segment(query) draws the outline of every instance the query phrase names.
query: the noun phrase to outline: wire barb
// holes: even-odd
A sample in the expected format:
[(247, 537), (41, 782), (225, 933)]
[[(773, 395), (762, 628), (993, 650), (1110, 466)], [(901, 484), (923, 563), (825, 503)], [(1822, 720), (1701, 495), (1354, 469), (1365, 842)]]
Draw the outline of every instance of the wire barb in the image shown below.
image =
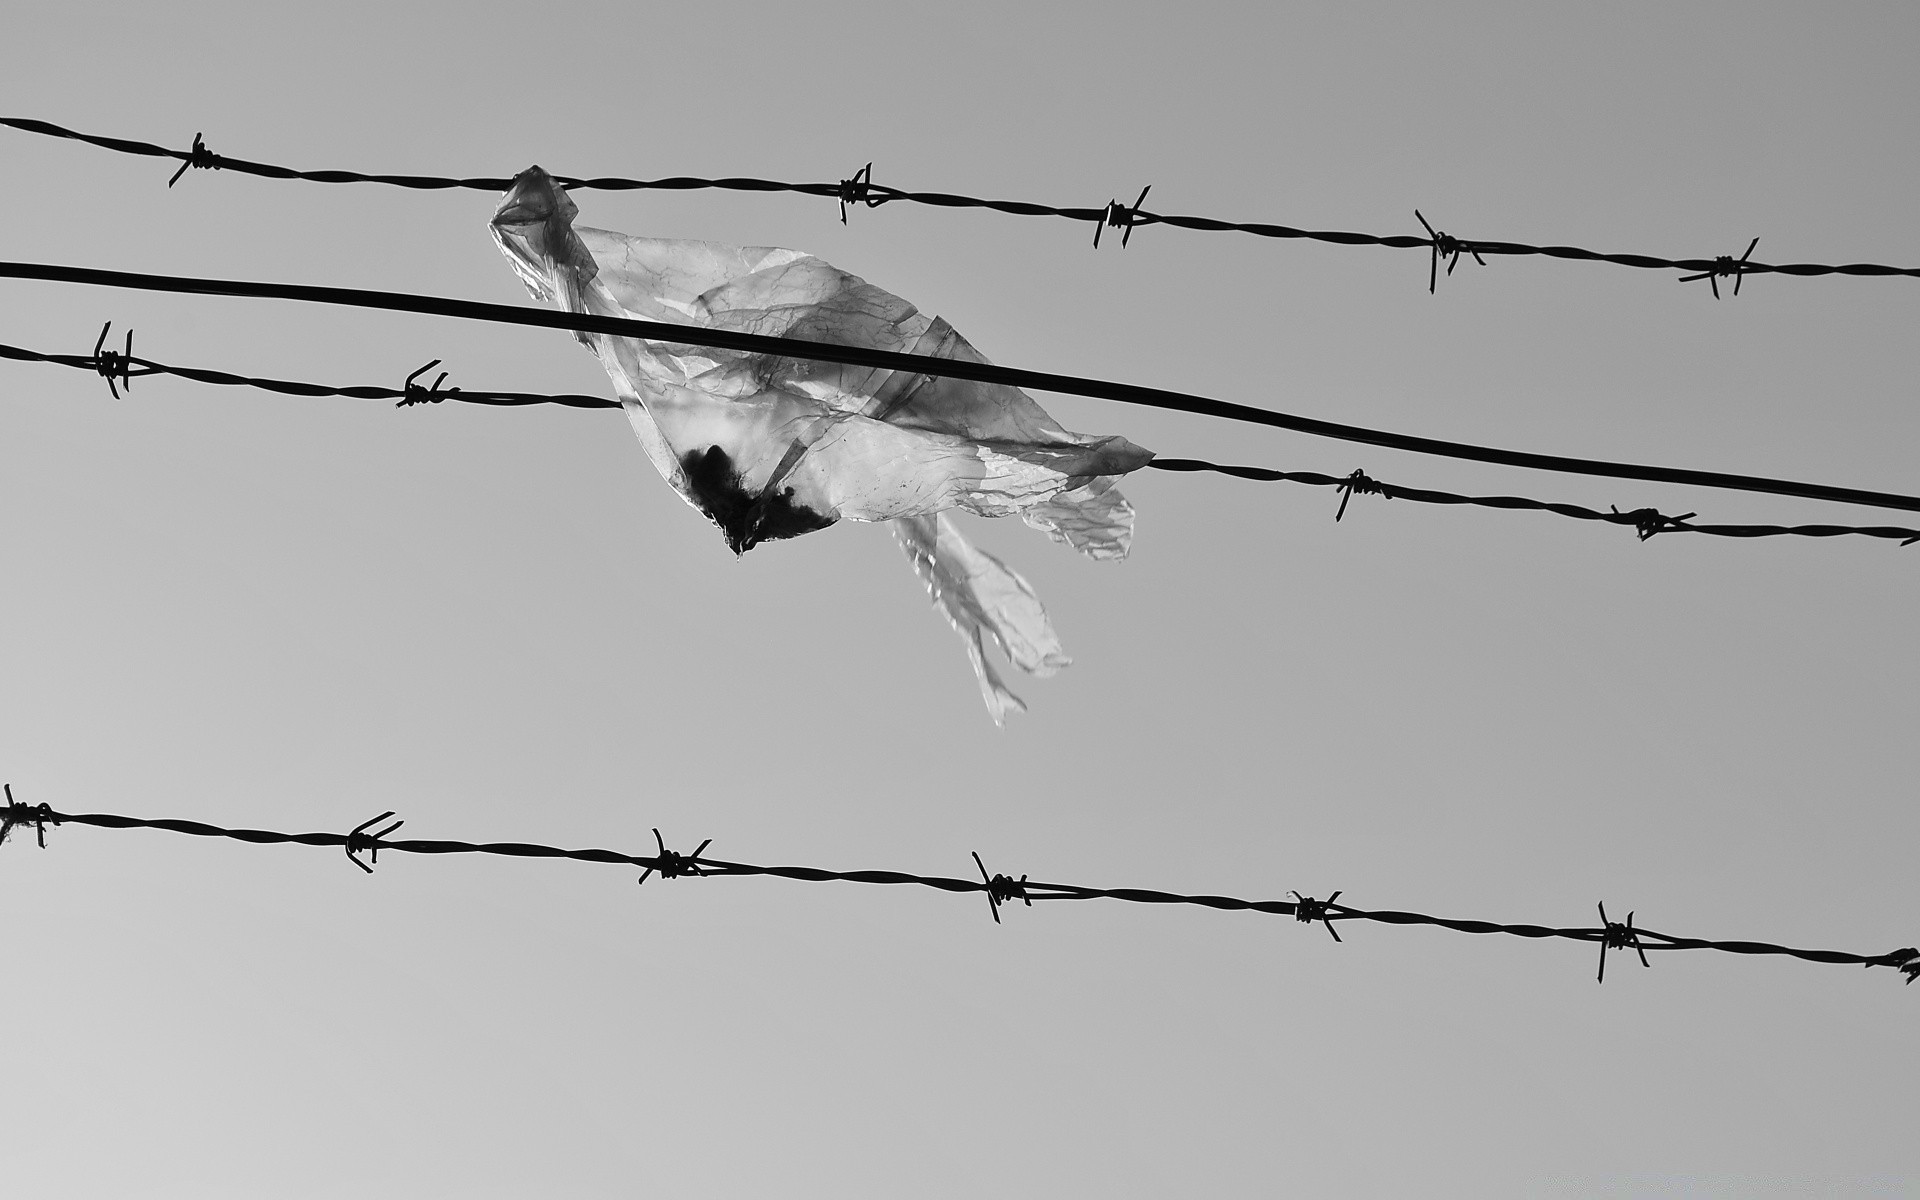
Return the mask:
[(3, 785), (6, 802), (4, 809), (0, 809), (0, 844), (4, 844), (16, 828), (28, 825), (34, 826), (38, 848), (46, 849), (45, 826), (49, 822), (59, 825), (60, 819), (47, 804), (29, 805), (15, 801), (9, 783)]
[(1356, 469), (1341, 481), (1337, 489), (1341, 497), (1340, 503), (1336, 513), (1336, 522), (1342, 521), (1350, 499), (1355, 495), (1381, 495), (1389, 499), (1393, 498), (1386, 485), (1366, 475), (1362, 470)]
[(1318, 900), (1295, 891), (1289, 893), (1295, 897), (1294, 914), (1296, 921), (1310, 924), (1317, 921), (1323, 924), (1326, 929), (1336, 942), (1344, 941), (1330, 922), (1330, 908), (1343, 892), (1337, 889), (1325, 900)]
[[(115, 381), (125, 387), (130, 396), (131, 367), (132, 363), (131, 346), (133, 332), (129, 327), (127, 331), (123, 350), (117, 351), (103, 348), (112, 324), (109, 320), (104, 324), (93, 351), (90, 366), (109, 383), (110, 392), (115, 400), (122, 398)], [(142, 370), (141, 374), (154, 373)]]
[(1133, 227), (1151, 222), (1142, 219), (1141, 207), (1150, 189), (1149, 185), (1142, 189), (1133, 206), (1123, 206), (1115, 199), (1111, 199), (1096, 223), (1093, 246), (1098, 249), (1103, 229), (1109, 227), (1123, 229), (1122, 238), (1123, 249), (1128, 245)]
[(204, 143), (202, 132), (196, 132), (190, 151), (184, 157), (182, 164), (169, 181), (168, 187), (172, 188), (189, 168), (217, 170), (224, 165), (222, 159), (208, 150)]
[(429, 362), (406, 377), (404, 384), (404, 396), (396, 402), (396, 407), (406, 407), (418, 404), (437, 404), (447, 399), (456, 398), (462, 389), (456, 387), (442, 391), (441, 387), (450, 372), (442, 371), (430, 387), (416, 383), (417, 379), (440, 364), (442, 360), (436, 359)]
[(404, 820), (397, 820), (385, 828), (369, 833), (369, 828), (395, 815), (393, 811), (389, 810), (355, 827), (346, 837), (344, 851), (349, 860), (366, 873), (372, 874), (375, 867), (357, 857), (360, 852), (367, 853), (373, 864), (377, 864), (377, 855), (383, 840), (405, 824)]
[(1662, 532), (1683, 531), (1687, 528), (1683, 523), (1698, 515), (1694, 511), (1676, 516), (1667, 516), (1652, 508), (1642, 508), (1623, 513), (1614, 506), (1610, 506), (1610, 512), (1617, 519), (1615, 523), (1632, 525), (1636, 530), (1639, 540), (1643, 542)]
[(1438, 264), (1443, 257), (1448, 261), (1447, 275), (1452, 276), (1462, 253), (1470, 254), (1480, 266), (1487, 265), (1474, 243), (1462, 240), (1436, 230), (1416, 208), (1415, 216), (1427, 230), (1431, 247), (1429, 292), (1434, 295), (1437, 286)]
[(1606, 915), (1603, 901), (1598, 906), (1602, 924), (1600, 957), (1597, 981), (1604, 984), (1604, 973), (1607, 954), (1610, 949), (1624, 949), (1630, 947), (1636, 950), (1643, 967), (1651, 967), (1633, 924), (1635, 914), (1631, 911), (1624, 923), (1611, 922)]
[(1004, 874), (989, 874), (976, 850), (972, 856), (980, 873), (989, 902), (991, 914), (996, 925), (1002, 923), (998, 910), (1002, 903), (1009, 903), (1016, 898), (1020, 900), (1030, 908), (1033, 902), (1027, 891), (1028, 876), (1024, 873), (1017, 882)]
[[(1910, 985), (1920, 978), (1920, 948), (1908, 947), (1888, 953), (1882, 960), (1886, 965), (1894, 967), (1906, 975), (1906, 983)], [(1866, 966), (1879, 965), (1870, 961)]]
[(876, 197), (871, 194), (873, 162), (869, 162), (851, 177), (839, 181), (837, 196), (840, 206), (840, 218), (843, 226), (847, 224), (847, 212), (849, 205), (864, 205), (870, 208), (877, 207), (891, 197)]
[(681, 855), (667, 848), (659, 830), (654, 827), (653, 832), (659, 852), (636, 882), (643, 885), (656, 870), (664, 880), (688, 876), (706, 876), (699, 863), (700, 856), (714, 839), (710, 838), (702, 842), (691, 855)]
[(1691, 282), (1703, 279), (1708, 280), (1715, 299), (1721, 299), (1717, 284), (1718, 277), (1731, 276), (1734, 280), (1733, 294), (1737, 297), (1750, 257), (1757, 245), (1759, 238), (1755, 237), (1743, 255), (1737, 260), (1728, 255), (1716, 256), (1711, 267), (1706, 271), (1681, 278), (1679, 282)]

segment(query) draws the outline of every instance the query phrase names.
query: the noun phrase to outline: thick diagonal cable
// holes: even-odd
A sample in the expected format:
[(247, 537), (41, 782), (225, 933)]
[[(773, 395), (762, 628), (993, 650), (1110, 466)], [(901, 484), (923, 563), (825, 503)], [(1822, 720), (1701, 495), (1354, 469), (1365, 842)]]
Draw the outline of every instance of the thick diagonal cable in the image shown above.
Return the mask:
[[(1380, 235), (1356, 232), (1306, 229), (1265, 222), (1228, 221), (1209, 217), (1158, 213), (1111, 204), (1099, 207), (1060, 207), (1024, 201), (989, 199), (951, 193), (903, 190), (862, 179), (854, 189), (853, 181), (801, 183), (746, 177), (705, 178), (682, 176), (648, 179), (555, 175), (556, 182), (569, 189), (632, 190), (721, 190), (797, 193), (875, 206), (895, 201), (948, 208), (978, 208), (1016, 215), (1053, 217), (1098, 225), (1113, 223), (1117, 208), (1129, 228), (1157, 224), (1198, 231), (1242, 233), (1265, 238), (1421, 250), (1444, 255), (1457, 252), (1601, 262), (1636, 268), (1694, 272), (1704, 279), (1760, 274), (1920, 277), (1920, 268), (1868, 263), (1830, 264), (1796, 263), (1772, 264), (1722, 256), (1674, 258), (1632, 253), (1607, 253), (1568, 245), (1539, 245), (1509, 241), (1453, 238), (1443, 235)], [(208, 167), (268, 178), (334, 183), (374, 183), (419, 190), (467, 189), (502, 193), (514, 182), (508, 177), (448, 177), (407, 174), (372, 174), (343, 170), (302, 170), (214, 154), (198, 143), (190, 150), (173, 149), (148, 142), (87, 134), (35, 119), (0, 117), (0, 125), (32, 133), (76, 140), (121, 153), (177, 160), (186, 166)]]
[[(1739, 538), (1791, 535), (1822, 538), (1855, 535), (1912, 543), (1920, 540), (1920, 529), (1890, 526), (1704, 524), (1664, 516), (1649, 509), (1601, 511), (1577, 505), (1512, 496), (1472, 496), (1404, 486), (1366, 478), (1365, 492), (1427, 504), (1478, 506), (1497, 509), (1543, 511), (1570, 518), (1638, 528), (1643, 540), (1657, 533), (1688, 532)], [(116, 355), (110, 366), (133, 371), (133, 378), (162, 373), (214, 385), (249, 387), (287, 395), (415, 402), (421, 389), (357, 385), (342, 387), (240, 375), (216, 370), (172, 365), (136, 356)], [(1173, 472), (1213, 472), (1243, 479), (1353, 489), (1356, 479), (1313, 472), (1217, 464), (1195, 458), (1154, 458), (1150, 467)], [(589, 395), (457, 390), (437, 395), (439, 399), (498, 406), (524, 406), (549, 403), (578, 408), (619, 408), (619, 401)], [(99, 356), (54, 354), (0, 344), (0, 359), (48, 363), (91, 372), (103, 372)]]
[(1746, 475), (1611, 462), (1493, 448), (1353, 426), (1164, 389), (945, 358), (664, 323), (385, 291), (145, 274), (38, 263), (0, 262), (0, 278), (17, 278), (185, 294), (282, 299), (612, 335), (800, 359), (826, 361), (1104, 399), (1257, 424), (1312, 435), (1444, 457), (1556, 472), (1767, 493), (1918, 512), (1920, 497)]
[(1178, 893), (1145, 888), (1107, 888), (1021, 879), (1017, 885), (1003, 876), (968, 879), (889, 870), (834, 870), (804, 866), (750, 864), (668, 851), (662, 842), (658, 854), (634, 854), (599, 848), (570, 849), (526, 842), (473, 842), (431, 839), (396, 839), (363, 831), (393, 814), (387, 812), (349, 833), (294, 833), (220, 826), (198, 821), (98, 813), (64, 813), (49, 807), (15, 802), (0, 811), (8, 830), (16, 826), (83, 825), (113, 829), (150, 829), (259, 844), (295, 844), (346, 849), (349, 853), (476, 854), (519, 858), (546, 858), (640, 867), (667, 876), (767, 876), (807, 882), (839, 881), (880, 885), (918, 886), (953, 893), (1012, 894), (1029, 901), (1109, 899), (1143, 904), (1195, 906), (1217, 910), (1259, 912), (1313, 922), (1356, 921), (1437, 927), (1470, 934), (1501, 934), (1533, 939), (1559, 939), (1615, 945), (1623, 927), (1642, 950), (1712, 950), (1746, 955), (1785, 956), (1825, 964), (1894, 967), (1912, 979), (1920, 976), (1920, 949), (1904, 948), (1880, 954), (1798, 948), (1768, 942), (1683, 937), (1626, 925), (1560, 927), (1453, 918), (1392, 909), (1372, 910), (1304, 897), (1293, 900), (1252, 900), (1223, 895)]

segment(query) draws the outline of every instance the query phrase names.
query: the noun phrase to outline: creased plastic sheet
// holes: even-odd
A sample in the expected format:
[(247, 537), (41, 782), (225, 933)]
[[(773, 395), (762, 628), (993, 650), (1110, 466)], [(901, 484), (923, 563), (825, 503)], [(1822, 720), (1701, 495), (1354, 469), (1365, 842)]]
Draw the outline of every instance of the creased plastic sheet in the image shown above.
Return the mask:
[[(984, 516), (1021, 515), (1028, 525), (1098, 561), (1125, 558), (1132, 537), (1133, 509), (1113, 483), (1153, 457), (1121, 436), (1095, 437), (1066, 431), (1017, 388), (918, 374), (581, 332), (577, 337), (600, 358), (645, 452), (674, 489), (718, 525), (734, 552), (826, 527), (841, 518), (890, 522), (937, 605), (963, 639), (995, 723), (1025, 706), (1005, 685), (984, 654), (989, 643), (1024, 673), (1045, 676), (1070, 663), (1027, 582), (998, 559), (971, 547), (942, 513), (956, 509)], [(536, 166), (518, 176), (491, 223), (494, 238), (534, 296), (570, 310), (980, 362), (985, 359), (946, 322), (813, 256), (785, 249), (630, 236), (574, 226), (574, 201)]]

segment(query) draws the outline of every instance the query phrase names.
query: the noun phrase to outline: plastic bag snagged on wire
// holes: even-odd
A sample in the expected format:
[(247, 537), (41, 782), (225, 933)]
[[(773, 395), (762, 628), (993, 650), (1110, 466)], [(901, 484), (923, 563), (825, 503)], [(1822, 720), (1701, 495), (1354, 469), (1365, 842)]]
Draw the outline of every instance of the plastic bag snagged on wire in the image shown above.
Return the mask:
[[(989, 641), (1024, 673), (1046, 676), (1069, 663), (1032, 588), (1003, 562), (969, 545), (942, 513), (955, 508), (985, 516), (1022, 515), (1027, 524), (1095, 559), (1123, 559), (1131, 541), (1133, 510), (1113, 482), (1153, 457), (1124, 438), (1068, 433), (1019, 388), (935, 376), (583, 332), (575, 336), (600, 358), (646, 454), (677, 493), (717, 524), (734, 552), (826, 527), (840, 518), (890, 522), (931, 595), (965, 642), (992, 718), (1025, 708), (985, 658)], [(811, 255), (785, 249), (630, 236), (572, 225), (578, 208), (544, 171), (535, 166), (520, 174), (492, 218), (493, 237), (535, 297), (574, 311), (980, 362), (987, 361), (946, 322)]]

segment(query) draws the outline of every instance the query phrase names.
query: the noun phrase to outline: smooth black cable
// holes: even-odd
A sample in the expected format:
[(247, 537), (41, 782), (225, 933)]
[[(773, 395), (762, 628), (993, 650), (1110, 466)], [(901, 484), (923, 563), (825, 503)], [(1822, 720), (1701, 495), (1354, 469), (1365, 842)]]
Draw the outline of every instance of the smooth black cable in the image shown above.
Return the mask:
[(157, 275), (37, 263), (0, 262), (0, 276), (174, 293), (292, 300), (631, 337), (672, 344), (690, 345), (955, 378), (1109, 400), (1252, 423), (1312, 435), (1430, 455), (1555, 472), (1766, 493), (1919, 512), (1920, 497), (1746, 475), (1611, 462), (1493, 448), (1352, 426), (1169, 390), (950, 359), (664, 323), (385, 291)]

